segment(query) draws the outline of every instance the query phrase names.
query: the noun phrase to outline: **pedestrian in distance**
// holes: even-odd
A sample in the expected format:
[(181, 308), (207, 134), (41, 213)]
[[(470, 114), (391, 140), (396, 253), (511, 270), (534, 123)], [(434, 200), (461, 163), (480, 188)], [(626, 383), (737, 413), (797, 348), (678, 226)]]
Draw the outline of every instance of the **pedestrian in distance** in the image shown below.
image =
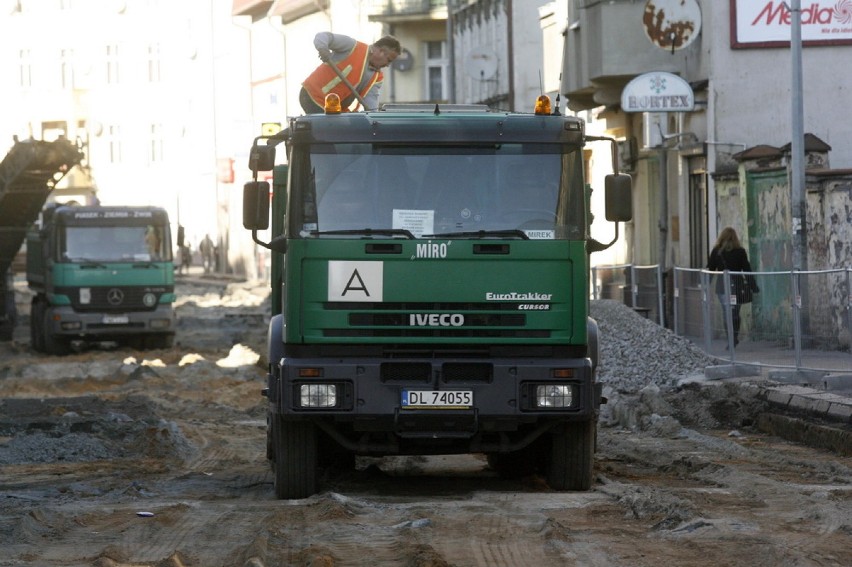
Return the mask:
[(204, 273), (209, 273), (213, 270), (214, 264), (214, 244), (208, 233), (204, 238), (199, 245), (199, 252), (201, 253), (204, 271)]
[(180, 247), (180, 251), (181, 259), (179, 273), (182, 274), (189, 274), (191, 263), (191, 247), (188, 241), (185, 241), (184, 245)]
[[(395, 37), (388, 35), (369, 45), (344, 35), (327, 32), (319, 32), (314, 39), (314, 45), (322, 62), (304, 81), (300, 93), (300, 104), (306, 114), (322, 113), (324, 109), (325, 96), (330, 93), (335, 93), (340, 97), (342, 108), (347, 110), (359, 95), (368, 110), (375, 110), (378, 106), (378, 101), (384, 78), (381, 69), (391, 64), (401, 54), (401, 44)], [(358, 96), (353, 93), (350, 86), (357, 91)], [(346, 79), (341, 79), (338, 72)]]
[[(733, 333), (733, 343), (735, 347), (739, 342), (738, 337), (741, 323), (740, 316), (741, 305), (752, 302), (753, 294), (760, 291), (752, 273), (752, 269), (747, 254), (740, 241), (737, 232), (731, 227), (726, 227), (721, 232), (708, 257), (707, 269), (712, 271), (745, 272), (745, 274), (734, 273), (730, 275), (729, 289), (725, 289), (725, 279), (723, 275), (716, 276), (716, 292), (723, 309), (730, 310)], [(726, 336), (728, 327), (726, 323)]]

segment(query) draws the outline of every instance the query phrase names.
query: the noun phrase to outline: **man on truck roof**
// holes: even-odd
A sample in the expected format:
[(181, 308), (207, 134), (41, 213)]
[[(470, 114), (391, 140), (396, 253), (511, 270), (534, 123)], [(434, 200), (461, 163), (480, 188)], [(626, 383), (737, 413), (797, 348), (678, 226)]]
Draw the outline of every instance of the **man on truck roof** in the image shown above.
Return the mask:
[(326, 95), (333, 92), (339, 95), (343, 108), (348, 108), (357, 97), (330, 66), (335, 65), (350, 84), (356, 90), (367, 106), (366, 110), (375, 110), (378, 106), (378, 100), (383, 81), (381, 69), (391, 64), (401, 53), (401, 43), (393, 36), (384, 36), (371, 45), (356, 40), (348, 36), (326, 32), (319, 32), (314, 39), (314, 45), (322, 62), (304, 81), (300, 93), (300, 103), (306, 114), (322, 113)]

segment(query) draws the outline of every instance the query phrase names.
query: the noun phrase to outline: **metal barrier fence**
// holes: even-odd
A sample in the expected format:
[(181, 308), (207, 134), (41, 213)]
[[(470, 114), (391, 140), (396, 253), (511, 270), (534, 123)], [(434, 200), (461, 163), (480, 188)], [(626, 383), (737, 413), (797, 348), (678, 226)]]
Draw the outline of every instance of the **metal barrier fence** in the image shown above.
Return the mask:
[[(754, 364), (767, 367), (852, 372), (852, 268), (816, 271), (770, 272), (713, 272), (701, 269), (674, 268), (664, 273), (659, 265), (640, 266), (626, 264), (592, 267), (592, 299), (614, 299), (622, 302), (648, 318), (690, 340), (712, 357), (734, 363)], [(716, 291), (730, 289), (731, 279), (752, 274), (759, 289), (750, 302), (738, 304), (736, 295)]]

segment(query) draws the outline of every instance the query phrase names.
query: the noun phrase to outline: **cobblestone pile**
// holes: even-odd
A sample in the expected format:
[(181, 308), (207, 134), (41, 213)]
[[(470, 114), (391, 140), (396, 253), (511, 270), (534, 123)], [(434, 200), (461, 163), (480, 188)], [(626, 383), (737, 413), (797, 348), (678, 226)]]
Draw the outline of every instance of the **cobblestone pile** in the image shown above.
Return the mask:
[(637, 313), (629, 307), (615, 300), (596, 300), (591, 302), (590, 314), (598, 323), (600, 331), (600, 358), (597, 378), (606, 386), (623, 393), (635, 393), (649, 385), (655, 385), (663, 389), (675, 385), (680, 378), (703, 371), (706, 366), (713, 364), (713, 359), (688, 340), (679, 336)]

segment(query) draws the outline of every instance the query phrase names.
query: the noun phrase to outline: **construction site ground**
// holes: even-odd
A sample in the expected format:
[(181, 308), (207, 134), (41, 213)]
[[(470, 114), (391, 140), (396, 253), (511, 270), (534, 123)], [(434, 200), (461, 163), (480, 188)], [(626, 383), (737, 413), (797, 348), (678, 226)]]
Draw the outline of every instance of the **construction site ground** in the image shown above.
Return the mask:
[[(504, 480), (491, 471), (483, 455), (358, 459), (355, 470), (323, 470), (319, 494), (302, 500), (275, 500), (265, 450), (264, 356), (269, 306), (268, 284), (210, 278), (197, 274), (178, 278), (178, 333), (175, 347), (167, 350), (139, 351), (108, 345), (89, 346), (67, 357), (44, 356), (30, 349), (26, 312), (12, 342), (0, 342), (0, 566), (96, 566), (100, 567), (267, 566), (581, 566), (846, 566), (852, 556), (852, 457), (849, 450), (849, 402), (839, 389), (827, 399), (819, 388), (738, 375), (735, 370), (700, 372), (671, 390), (650, 389), (612, 401), (629, 419), (606, 419), (599, 428), (594, 487), (589, 492), (555, 492), (538, 476)], [(795, 430), (819, 429), (834, 432), (838, 443), (815, 444), (811, 435), (795, 441), (766, 423), (786, 423)]]

